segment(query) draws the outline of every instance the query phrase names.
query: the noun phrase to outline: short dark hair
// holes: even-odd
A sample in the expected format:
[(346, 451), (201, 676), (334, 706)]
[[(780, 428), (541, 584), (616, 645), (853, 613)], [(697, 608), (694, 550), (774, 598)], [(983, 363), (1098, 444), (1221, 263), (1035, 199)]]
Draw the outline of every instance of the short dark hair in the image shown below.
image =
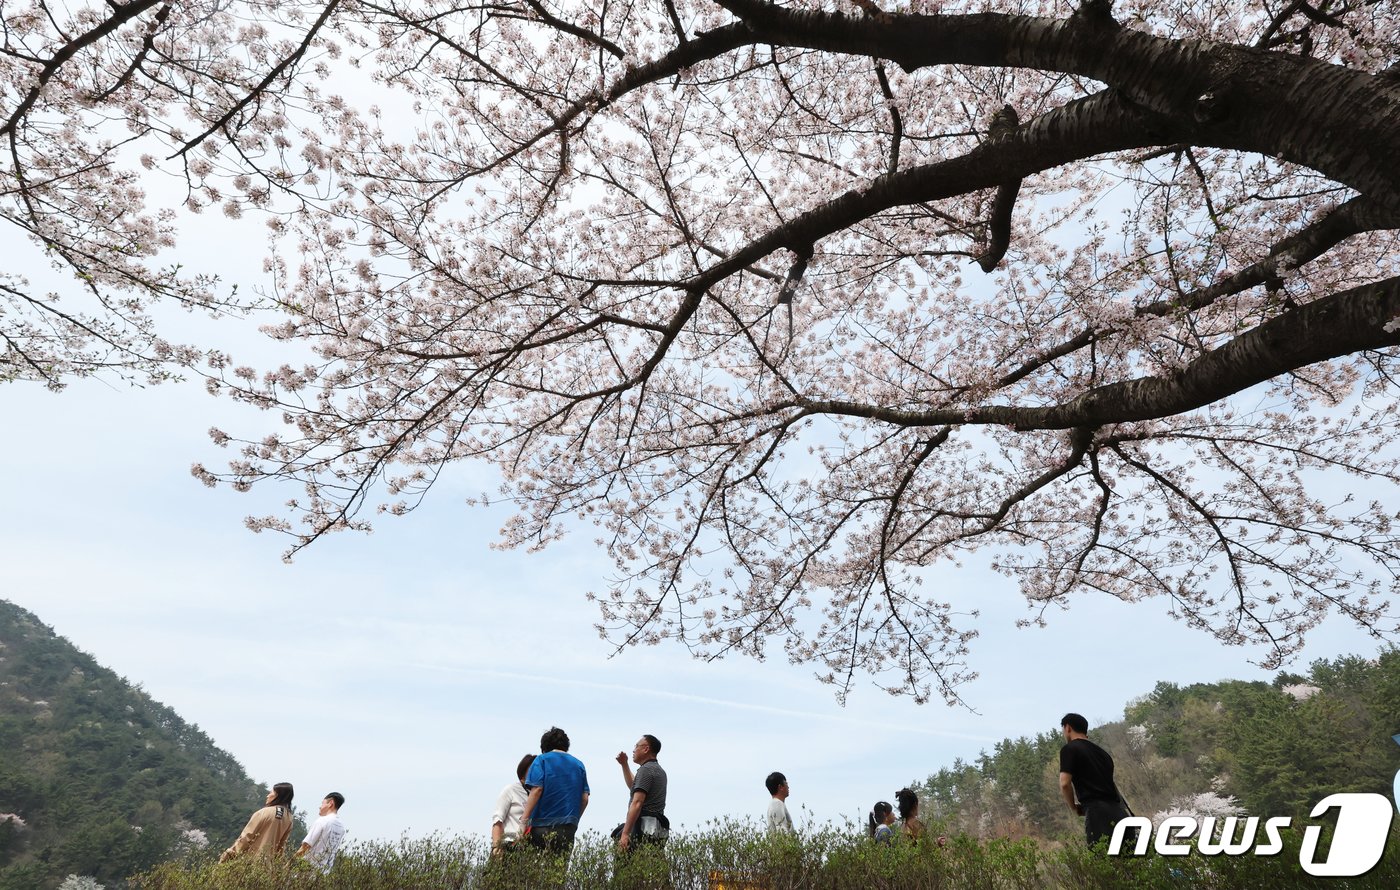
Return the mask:
[(345, 799), (341, 793), (333, 791), (325, 795), (324, 799), (328, 799), (334, 802), (335, 808), (337, 812), (344, 805)]
[(519, 780), (524, 781), (532, 764), (536, 757), (534, 754), (527, 754), (520, 761), (517, 768), (517, 776)]
[(653, 757), (658, 756), (661, 749), (661, 742), (654, 735), (648, 734), (643, 734), (642, 738), (646, 740), (648, 744), (650, 752)]
[(781, 786), (787, 782), (786, 778), (783, 773), (775, 771), (769, 774), (765, 780), (765, 786), (771, 795), (775, 795)]
[(568, 752), (570, 745), (570, 740), (565, 731), (557, 727), (552, 727), (542, 735), (540, 743), (541, 753), (547, 753), (554, 750)]
[(1085, 717), (1079, 714), (1070, 712), (1064, 715), (1061, 721), (1061, 726), (1068, 726), (1072, 731), (1082, 734), (1087, 734), (1088, 730), (1088, 723)]
[(266, 806), (284, 806), (290, 808), (293, 800), (294, 790), (292, 783), (282, 782), (273, 785), (271, 789), (274, 795), (273, 800)]

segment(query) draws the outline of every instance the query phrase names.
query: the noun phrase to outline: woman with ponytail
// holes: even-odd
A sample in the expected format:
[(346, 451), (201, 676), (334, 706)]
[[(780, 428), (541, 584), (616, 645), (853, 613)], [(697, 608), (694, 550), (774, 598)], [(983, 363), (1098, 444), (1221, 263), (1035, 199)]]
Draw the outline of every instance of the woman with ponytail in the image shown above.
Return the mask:
[(889, 802), (879, 801), (875, 805), (868, 817), (867, 829), (870, 836), (878, 843), (888, 845), (892, 842), (894, 835), (892, 825), (895, 820), (893, 808)]

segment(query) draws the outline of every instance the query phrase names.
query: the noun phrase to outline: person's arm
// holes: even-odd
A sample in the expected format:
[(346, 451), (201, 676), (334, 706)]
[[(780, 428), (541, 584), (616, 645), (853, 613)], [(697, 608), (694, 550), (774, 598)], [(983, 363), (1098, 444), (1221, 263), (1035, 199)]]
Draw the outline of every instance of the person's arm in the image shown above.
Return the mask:
[(542, 795), (543, 786), (536, 786), (529, 789), (527, 799), (522, 811), (522, 837), (529, 831), (531, 816)]
[(589, 803), (589, 792), (586, 791), (582, 793), (579, 813), (581, 818)]
[(320, 838), (324, 831), (324, 823), (319, 817), (316, 822), (312, 825), (299, 848), (294, 853), (294, 858), (304, 858), (314, 844), (318, 843)]
[(274, 858), (280, 860), (286, 857), (287, 853), (286, 846), (290, 836), (294, 823), (290, 807), (287, 807), (287, 824), (279, 833), (274, 853)]
[(266, 810), (260, 809), (254, 813), (240, 835), (230, 847), (222, 853), (218, 861), (225, 862), (243, 854), (258, 836), (261, 832), (265, 820), (261, 818)]
[(640, 790), (635, 790), (632, 795), (618, 845), (620, 850), (625, 850), (629, 847), (630, 836), (638, 818), (644, 801), (647, 795), (646, 791)]
[(1063, 771), (1059, 773), (1059, 783), (1062, 796), (1068, 806), (1077, 816), (1083, 816), (1083, 807), (1076, 800), (1072, 782), (1072, 774)]
[(634, 783), (634, 774), (630, 767), (628, 756), (623, 752), (619, 752), (615, 758), (621, 766), (624, 780), (627, 787), (630, 793)]
[[(511, 793), (513, 787), (509, 786), (499, 794), (492, 816), (491, 833), (491, 854), (498, 857), (501, 853), (504, 837), (504, 825), (509, 819), (512, 808), (517, 805)], [(523, 810), (523, 801), (520, 805)]]

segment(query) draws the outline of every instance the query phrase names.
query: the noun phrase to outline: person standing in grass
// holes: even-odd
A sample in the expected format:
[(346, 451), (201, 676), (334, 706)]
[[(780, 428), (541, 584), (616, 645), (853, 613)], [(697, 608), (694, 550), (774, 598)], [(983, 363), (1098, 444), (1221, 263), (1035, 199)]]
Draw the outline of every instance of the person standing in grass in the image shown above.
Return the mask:
[[(901, 836), (903, 840), (912, 843), (918, 843), (926, 834), (926, 826), (919, 817), (919, 801), (916, 792), (906, 787), (898, 791), (896, 795), (896, 801), (901, 822)], [(946, 846), (947, 840), (946, 836), (941, 835), (935, 838), (935, 843), (940, 847)]]
[(626, 853), (633, 844), (648, 844), (663, 846), (669, 834), (669, 821), (665, 814), (668, 781), (666, 773), (657, 760), (662, 745), (654, 735), (645, 734), (635, 743), (631, 758), (638, 766), (635, 775), (629, 765), (627, 755), (621, 751), (615, 757), (621, 767), (624, 781), (629, 790), (629, 806), (617, 839), (619, 852)]
[(536, 758), (534, 754), (526, 754), (517, 766), (517, 781), (509, 784), (500, 793), (493, 813), (491, 831), (491, 854), (496, 858), (516, 850), (522, 836), (522, 818), (528, 795), (524, 783), (530, 767)]
[(890, 803), (883, 801), (878, 801), (874, 806), (868, 817), (867, 829), (870, 836), (878, 843), (887, 846), (891, 844), (894, 838), (894, 831), (892, 827), (895, 820), (893, 808)]
[(294, 855), (298, 858), (304, 858), (323, 873), (330, 871), (345, 837), (346, 829), (339, 816), (339, 811), (346, 801), (342, 794), (333, 791), (324, 798), (318, 807), (318, 819), (313, 823), (304, 840)]
[(255, 812), (240, 835), (231, 846), (220, 855), (219, 862), (226, 862), (244, 855), (251, 855), (266, 859), (281, 858), (285, 853), (285, 847), (293, 825), (292, 803), (294, 792), (292, 783), (276, 783), (267, 795), (265, 806)]
[(1112, 757), (1102, 748), (1087, 738), (1087, 719), (1077, 713), (1068, 713), (1061, 719), (1061, 730), (1066, 743), (1061, 747), (1059, 782), (1062, 797), (1073, 813), (1084, 818), (1087, 844), (1091, 847), (1100, 839), (1111, 834), (1117, 821), (1130, 815), (1114, 782), (1114, 765)]
[(522, 829), (531, 846), (559, 854), (571, 852), (579, 822), (589, 800), (589, 788), (584, 765), (569, 753), (570, 741), (566, 733), (558, 727), (551, 727), (541, 738), (541, 753), (530, 766), (524, 784), (528, 793), (521, 817)]
[(922, 838), (926, 830), (924, 824), (918, 817), (919, 802), (916, 793), (907, 787), (899, 790), (896, 795), (896, 802), (898, 807), (901, 824), (901, 833), (903, 840), (916, 843)]
[(770, 794), (771, 799), (768, 805), (766, 816), (767, 830), (769, 834), (794, 834), (793, 823), (785, 802), (791, 792), (784, 773), (775, 771), (769, 774), (765, 781), (765, 786)]

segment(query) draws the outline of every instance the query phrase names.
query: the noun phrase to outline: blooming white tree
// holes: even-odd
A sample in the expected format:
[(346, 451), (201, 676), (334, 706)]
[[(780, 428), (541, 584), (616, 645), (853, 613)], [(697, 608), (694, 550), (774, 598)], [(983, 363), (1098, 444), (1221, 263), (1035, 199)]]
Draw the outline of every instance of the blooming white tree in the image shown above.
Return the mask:
[(788, 0), (498, 0), (494, 2), (142, 0), (71, 10), (38, 1), (4, 5), (5, 218), (39, 238), (107, 304), (86, 327), (9, 281), (15, 311), (0, 316), (9, 374), (42, 378), (96, 341), (189, 363), (131, 318), (154, 296), (207, 305), (218, 288), (156, 272), (156, 249), (175, 235), (137, 191), (142, 174), (180, 176), (187, 206), (266, 216), (274, 236), (269, 297), (286, 315), (269, 332), (314, 347), (319, 361), (260, 374), (214, 352), (201, 365), (213, 389), (266, 408), (286, 426), (269, 434), (212, 435), (238, 451), (227, 472), (194, 469), (209, 484), (294, 480), (303, 490), (283, 514), (250, 521), (292, 535), (292, 552), (333, 530), (367, 527), (369, 513), (410, 511), (445, 469), (478, 457), (498, 464), (517, 514), (503, 532), (508, 546), (543, 547), (579, 519), (596, 522), (619, 573), (598, 595), (601, 631), (620, 644), (677, 640), (706, 658), (776, 645), (843, 691), (862, 674), (897, 692), (956, 699), (973, 633), (950, 598), (920, 588), (924, 569), (983, 550), (1040, 614), (1080, 592), (1168, 601), (1173, 615), (1276, 664), (1330, 611), (1383, 633), (1400, 552), (1385, 495), (1396, 482), (1397, 229), (1400, 225), (1400, 13), (1394, 0)]

